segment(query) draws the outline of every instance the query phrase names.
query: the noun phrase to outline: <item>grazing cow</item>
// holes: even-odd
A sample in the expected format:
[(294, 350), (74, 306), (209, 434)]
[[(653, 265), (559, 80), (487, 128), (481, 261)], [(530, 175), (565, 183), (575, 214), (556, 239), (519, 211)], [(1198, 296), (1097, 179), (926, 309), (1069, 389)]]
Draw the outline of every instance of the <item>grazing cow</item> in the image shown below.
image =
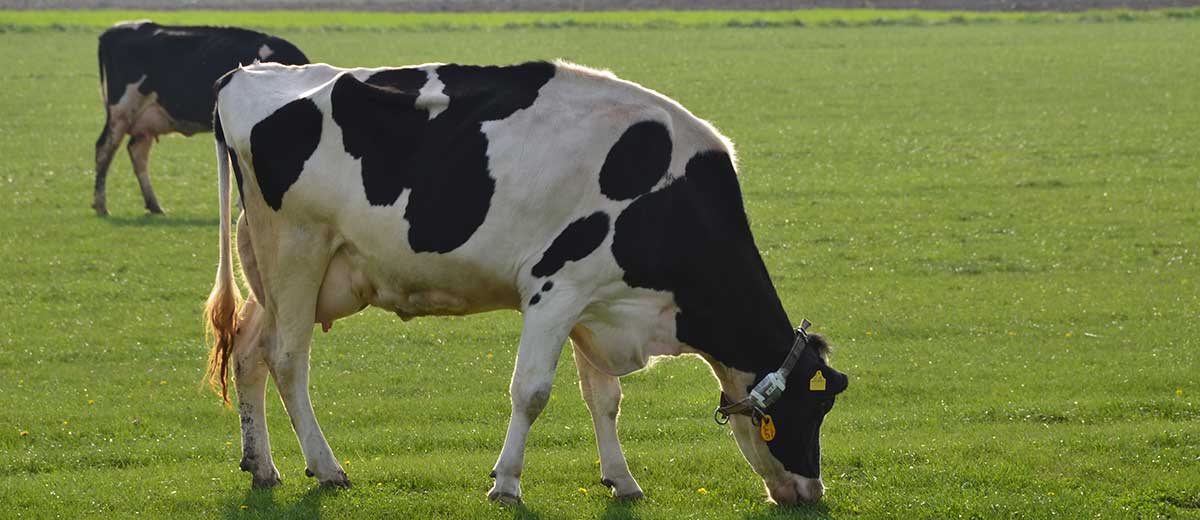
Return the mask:
[(100, 35), (98, 51), (101, 94), (106, 106), (106, 121), (96, 144), (96, 172), (93, 207), (99, 216), (107, 215), (105, 182), (108, 168), (125, 134), (131, 136), (127, 148), (142, 192), (146, 210), (159, 215), (162, 210), (152, 190), (149, 173), (149, 152), (158, 136), (173, 132), (189, 135), (210, 130), (214, 103), (212, 85), (223, 74), (240, 65), (249, 64), (257, 60), (293, 64), (308, 64), (306, 56), (289, 42), (263, 33), (231, 27), (163, 26), (147, 21), (118, 23)]
[[(730, 421), (740, 449), (778, 503), (819, 500), (824, 491), (819, 472), (819, 427), (848, 378), (827, 365), (824, 340), (792, 329), (753, 240), (739, 190), (731, 144), (712, 127), (666, 97), (608, 74), (565, 63), (536, 62), (502, 67), (431, 64), (403, 68), (341, 69), (322, 64), (294, 67), (259, 63), (230, 72), (217, 83), (216, 134), (220, 200), (220, 257), (215, 286), (207, 301), (206, 320), (215, 340), (209, 363), (210, 380), (226, 400), (228, 364), (232, 361), (242, 428), (243, 468), (258, 487), (278, 484), (263, 417), (266, 374), (272, 375), (301, 444), (309, 474), (325, 485), (350, 485), (318, 426), (308, 395), (309, 354), (314, 322), (328, 330), (334, 321), (372, 305), (408, 318), (427, 315), (461, 315), (499, 309), (520, 309), (524, 323), (511, 384), (511, 417), (488, 497), (505, 502), (517, 502), (528, 430), (547, 403), (563, 342), (571, 338), (582, 394), (592, 415), (601, 461), (601, 478), (619, 498), (639, 498), (643, 492), (629, 470), (618, 440), (616, 423), (621, 393), (618, 377), (644, 368), (651, 356), (698, 354), (710, 364), (723, 391), (717, 419)], [(237, 221), (238, 252), (251, 295), (239, 311), (231, 257), (231, 167), (245, 211)]]

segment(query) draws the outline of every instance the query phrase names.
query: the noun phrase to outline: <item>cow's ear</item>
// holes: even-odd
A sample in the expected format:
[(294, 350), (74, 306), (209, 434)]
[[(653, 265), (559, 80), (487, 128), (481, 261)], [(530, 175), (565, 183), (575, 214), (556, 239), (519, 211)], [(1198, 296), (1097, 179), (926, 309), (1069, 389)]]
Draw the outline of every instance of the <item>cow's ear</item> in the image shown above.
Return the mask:
[(794, 384), (798, 393), (806, 399), (830, 399), (848, 388), (848, 376), (832, 368), (819, 356), (815, 350), (810, 348), (802, 356), (788, 383), (790, 391)]
[[(836, 396), (847, 389), (849, 380), (847, 375), (838, 371), (827, 365), (822, 364), (819, 368), (815, 369), (809, 379), (808, 393), (824, 398)], [(824, 389), (819, 389), (819, 381), (824, 378)]]

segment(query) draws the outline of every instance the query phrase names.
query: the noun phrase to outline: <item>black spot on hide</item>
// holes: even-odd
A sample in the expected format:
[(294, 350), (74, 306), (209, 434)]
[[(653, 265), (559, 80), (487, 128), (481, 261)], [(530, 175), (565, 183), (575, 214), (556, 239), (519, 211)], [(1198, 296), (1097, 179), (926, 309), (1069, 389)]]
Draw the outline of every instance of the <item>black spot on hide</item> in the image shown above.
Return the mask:
[(363, 186), (369, 203), (380, 207), (395, 204), (405, 190), (411, 190), (404, 217), (410, 223), (408, 241), (414, 252), (450, 252), (465, 243), (485, 220), (496, 183), (490, 174), (487, 153), (488, 141), (480, 126), (483, 122), (503, 119), (535, 102), (538, 90), (554, 75), (554, 65), (542, 62), (505, 67), (444, 65), (437, 68), (438, 77), (444, 83), (443, 93), (449, 97), (449, 106), (431, 121), (428, 110), (415, 106), (426, 72), (415, 73), (400, 69), (379, 72), (363, 83), (346, 74), (336, 81), (332, 95), (334, 121), (342, 128), (344, 150), (362, 161)]
[(599, 180), (602, 193), (611, 199), (618, 200), (627, 200), (649, 192), (667, 172), (672, 152), (672, 143), (668, 130), (663, 124), (656, 121), (642, 121), (631, 126), (625, 131), (610, 150), (600, 171)]
[(413, 68), (402, 68), (385, 70), (375, 73), (366, 79), (364, 83), (416, 95), (427, 82), (428, 76), (424, 70)]
[(243, 176), (240, 163), (239, 158), (236, 152), (233, 148), (228, 148), (231, 164), (239, 195), (239, 199), (244, 201), (243, 184)]
[[(556, 237), (537, 263), (531, 268), (531, 274), (536, 277), (544, 277), (552, 275), (560, 269), (569, 261), (577, 261), (586, 257), (599, 247), (609, 232), (609, 218), (606, 213), (599, 211), (586, 217), (573, 221)], [(553, 285), (549, 281), (543, 290), (547, 290)]]
[[(321, 138), (322, 114), (313, 101), (306, 99), (298, 99), (285, 105), (255, 125), (251, 131), (250, 141), (254, 174), (265, 201), (277, 212), (281, 207), (284, 194), (299, 177), (305, 162), (314, 152)], [(240, 180), (241, 174), (235, 171)]]

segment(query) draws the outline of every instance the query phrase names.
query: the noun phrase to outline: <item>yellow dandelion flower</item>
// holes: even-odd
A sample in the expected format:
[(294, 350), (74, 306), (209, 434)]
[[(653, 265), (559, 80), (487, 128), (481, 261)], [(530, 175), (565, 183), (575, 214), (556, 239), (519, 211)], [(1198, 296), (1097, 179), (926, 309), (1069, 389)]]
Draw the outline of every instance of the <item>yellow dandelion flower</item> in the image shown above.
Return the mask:
[(244, 504), (242, 505), (240, 505), (239, 508), (240, 510), (244, 511), (249, 509), (249, 506)]
[(87, 402), (88, 405), (93, 405), (97, 402), (93, 399), (89, 399)]
[(377, 487), (381, 487), (383, 486), (383, 482), (377, 482)]
[(64, 420), (61, 425), (65, 427), (69, 425), (69, 422)]
[(873, 334), (873, 332), (871, 331), (867, 331), (864, 333), (868, 336), (872, 336)]
[(1009, 336), (1015, 336), (1018, 334), (1014, 331), (1008, 331), (1007, 334)]
[(20, 431), (19, 434), (19, 436), (24, 437), (28, 436), (30, 432), (26, 431)]
[(1050, 497), (1056, 496), (1056, 493), (1053, 491), (1049, 491), (1048, 493), (1047, 491), (1047, 496), (1052, 496)]
[(1073, 332), (1069, 331), (1068, 330), (1065, 334), (1065, 337), (1071, 337), (1073, 336)]
[(585, 496), (588, 492), (589, 491), (585, 488), (581, 488), (583, 487), (577, 489), (581, 494), (585, 494)]
[(1183, 392), (1182, 388), (1178, 388), (1175, 392), (1177, 396), (1183, 396)]
[(168, 383), (167, 380), (163, 379), (164, 380), (160, 380), (159, 384), (162, 385), (166, 385)]
[(488, 359), (492, 359), (493, 357), (493, 353), (491, 352), (487, 352), (486, 354), (486, 358)]
[(706, 495), (708, 494), (708, 490), (706, 488), (702, 487), (701, 487), (697, 489), (697, 493), (702, 495)]

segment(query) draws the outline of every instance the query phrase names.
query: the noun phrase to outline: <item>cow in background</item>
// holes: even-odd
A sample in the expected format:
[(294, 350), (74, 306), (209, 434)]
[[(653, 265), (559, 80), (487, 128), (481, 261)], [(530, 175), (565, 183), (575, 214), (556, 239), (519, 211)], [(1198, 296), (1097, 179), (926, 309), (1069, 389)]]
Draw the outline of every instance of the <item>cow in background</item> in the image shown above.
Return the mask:
[(98, 52), (101, 93), (106, 105), (106, 119), (95, 148), (96, 174), (93, 207), (99, 216), (107, 215), (105, 183), (107, 171), (117, 149), (126, 134), (130, 136), (127, 148), (142, 191), (146, 209), (153, 214), (161, 214), (162, 210), (151, 187), (149, 171), (149, 152), (158, 136), (174, 132), (190, 135), (213, 130), (211, 121), (214, 104), (212, 85), (223, 74), (239, 66), (259, 61), (276, 62), (284, 64), (306, 64), (309, 60), (300, 50), (286, 40), (259, 32), (231, 27), (165, 26), (145, 20), (117, 23), (100, 35)]

